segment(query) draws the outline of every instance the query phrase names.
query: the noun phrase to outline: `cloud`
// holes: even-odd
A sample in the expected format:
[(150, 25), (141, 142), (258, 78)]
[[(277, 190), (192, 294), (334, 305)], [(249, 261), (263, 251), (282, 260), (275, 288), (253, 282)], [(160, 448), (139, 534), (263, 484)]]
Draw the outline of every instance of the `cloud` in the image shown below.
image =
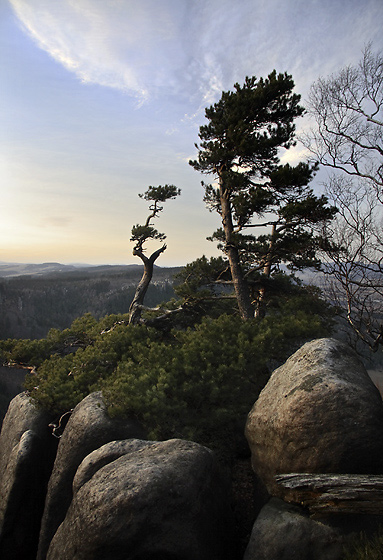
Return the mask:
[[(65, 0), (53, 3), (49, 0), (34, 0), (33, 5), (27, 0), (10, 0), (14, 10), (24, 28), (37, 45), (68, 70), (74, 73), (82, 82), (97, 84), (125, 91), (141, 99), (147, 99), (149, 82), (153, 89), (164, 84), (168, 71), (169, 59), (174, 37), (174, 16), (170, 16), (166, 9), (154, 9), (153, 2), (141, 2), (116, 0), (106, 3), (89, 0)], [(173, 55), (173, 64), (178, 55), (176, 49)]]
[[(318, 75), (319, 68), (333, 69), (335, 59), (339, 62), (339, 52), (343, 50), (342, 62), (347, 63), (352, 43), (352, 58), (359, 54), (364, 42), (379, 36), (382, 20), (381, 0), (366, 0), (362, 13), (357, 0), (325, 0), (309, 2), (305, 0), (240, 0), (236, 2), (229, 0), (126, 0), (61, 0), (57, 3), (50, 0), (9, 0), (24, 29), (37, 44), (59, 63), (85, 83), (99, 85), (121, 90), (133, 96), (141, 103), (161, 95), (168, 95), (194, 101), (193, 111), (201, 105), (206, 106), (218, 98), (222, 90), (232, 87), (234, 81), (242, 81), (245, 75), (266, 75), (274, 68), (293, 73), (302, 89)], [(354, 40), (345, 41), (348, 33)]]
[[(144, 86), (139, 80), (134, 71), (135, 62), (123, 57), (123, 46), (129, 51), (134, 38), (134, 31), (128, 27), (131, 20), (117, 27), (117, 32), (113, 37), (113, 12), (106, 10), (104, 5), (86, 0), (75, 2), (68, 0), (53, 3), (49, 0), (34, 0), (33, 5), (27, 0), (10, 0), (15, 12), (27, 32), (34, 41), (54, 59), (76, 75), (83, 83), (93, 83), (127, 91), (141, 98), (145, 98), (147, 94)], [(120, 37), (126, 33), (126, 38), (123, 42)]]

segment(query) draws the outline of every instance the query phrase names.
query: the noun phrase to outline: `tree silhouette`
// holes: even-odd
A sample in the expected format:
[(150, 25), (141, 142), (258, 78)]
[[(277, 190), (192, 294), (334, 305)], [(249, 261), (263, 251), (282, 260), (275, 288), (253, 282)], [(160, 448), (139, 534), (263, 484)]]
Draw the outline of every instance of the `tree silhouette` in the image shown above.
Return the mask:
[[(281, 165), (279, 155), (282, 148), (287, 149), (294, 145), (295, 119), (305, 111), (299, 104), (300, 96), (293, 93), (294, 83), (291, 76), (273, 71), (266, 79), (246, 78), (243, 87), (236, 83), (233, 91), (223, 92), (220, 100), (204, 112), (209, 123), (199, 129), (198, 159), (189, 162), (194, 169), (214, 177), (216, 184), (205, 185), (205, 201), (210, 211), (217, 211), (221, 217), (222, 227), (213, 236), (228, 259), (231, 277), (240, 313), (243, 319), (264, 315), (267, 289), (274, 269), (284, 262), (294, 269), (318, 265), (316, 254), (320, 238), (313, 233), (318, 224), (332, 218), (335, 209), (328, 207), (326, 196), (316, 197), (308, 185), (316, 171), (316, 164), (300, 163), (294, 167), (288, 164)], [(250, 228), (268, 232), (257, 236), (248, 233)]]
[(157, 217), (163, 209), (163, 203), (180, 195), (181, 191), (173, 185), (160, 185), (156, 187), (151, 186), (143, 193), (138, 196), (151, 203), (149, 207), (150, 214), (148, 216), (144, 225), (137, 224), (132, 227), (131, 236), (130, 240), (134, 242), (133, 255), (138, 257), (142, 260), (144, 267), (143, 275), (136, 289), (129, 311), (129, 324), (137, 324), (141, 322), (141, 314), (144, 307), (144, 300), (153, 275), (154, 263), (158, 258), (166, 249), (166, 243), (152, 253), (149, 257), (145, 255), (146, 248), (145, 245), (148, 240), (154, 240), (162, 242), (166, 239), (166, 235), (154, 228), (152, 224), (152, 220)]

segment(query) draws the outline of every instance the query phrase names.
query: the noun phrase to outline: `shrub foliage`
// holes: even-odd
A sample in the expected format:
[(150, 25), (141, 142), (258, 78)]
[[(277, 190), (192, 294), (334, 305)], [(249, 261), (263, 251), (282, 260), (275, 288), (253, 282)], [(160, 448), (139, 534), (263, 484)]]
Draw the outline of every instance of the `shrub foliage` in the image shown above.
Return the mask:
[(56, 416), (70, 410), (91, 391), (102, 390), (111, 416), (135, 416), (145, 425), (150, 438), (161, 439), (176, 437), (191, 439), (214, 447), (224, 440), (229, 448), (232, 444), (239, 423), (243, 429), (243, 421), (268, 378), (270, 371), (281, 363), (307, 339), (328, 334), (328, 319), (296, 308), (261, 320), (254, 319), (244, 322), (236, 315), (222, 315), (217, 318), (205, 318), (197, 325), (182, 330), (174, 329), (165, 333), (144, 325), (138, 326), (127, 325), (128, 315), (110, 315), (97, 322), (90, 314), (74, 321), (70, 329), (50, 331), (46, 339), (35, 341), (8, 340), (0, 342), (3, 358), (37, 366), (37, 370), (27, 376), (25, 386), (36, 403)]

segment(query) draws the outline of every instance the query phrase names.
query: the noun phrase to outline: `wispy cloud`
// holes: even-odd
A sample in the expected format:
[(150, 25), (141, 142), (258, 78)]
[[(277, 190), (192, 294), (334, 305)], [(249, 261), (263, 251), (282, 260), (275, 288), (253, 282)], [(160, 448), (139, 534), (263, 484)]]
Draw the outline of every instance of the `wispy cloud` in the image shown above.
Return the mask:
[[(137, 195), (150, 184), (171, 182), (182, 188), (182, 198), (165, 210), (163, 228), (168, 233), (169, 247), (161, 264), (179, 264), (215, 250), (205, 239), (219, 224), (218, 217), (205, 211), (198, 176), (186, 163), (197, 156), (192, 144), (198, 140), (198, 128), (203, 122), (204, 108), (219, 100), (222, 90), (228, 90), (247, 76), (264, 77), (274, 69), (291, 73), (302, 96), (302, 105), (312, 81), (359, 60), (364, 44), (371, 40), (377, 50), (383, 48), (383, 0), (364, 0), (362, 9), (358, 0), (145, 0), (8, 0), (5, 18), (0, 18), (2, 45), (2, 130), (10, 133), (0, 135), (3, 190), (2, 194), (3, 216), (0, 226), (3, 249), (9, 247), (9, 260), (25, 259), (106, 262), (130, 259), (129, 229), (145, 212)], [(300, 144), (282, 155), (282, 162), (296, 163), (306, 156)], [(301, 130), (310, 124), (301, 118), (296, 125)], [(35, 46), (48, 54), (57, 65), (36, 50)], [(8, 17), (10, 4), (16, 18)], [(25, 33), (14, 27), (17, 20)], [(82, 87), (81, 83), (100, 87)]]
[[(53, 3), (49, 0), (34, 0), (33, 5), (27, 0), (10, 0), (15, 12), (25, 29), (37, 45), (79, 78), (83, 83), (92, 83), (123, 90), (143, 100), (149, 95), (148, 86), (161, 85), (163, 72), (161, 57), (166, 61), (166, 53), (174, 36), (173, 23), (165, 10), (152, 10), (148, 2), (139, 3), (132, 1), (100, 3), (89, 0), (64, 0), (59, 3)], [(149, 81), (148, 75), (154, 72)]]
[[(210, 103), (217, 98), (222, 90), (231, 87), (234, 81), (243, 79), (244, 75), (263, 75), (282, 63), (281, 71), (296, 72), (299, 80), (304, 81), (319, 62), (327, 60), (330, 66), (336, 53), (330, 49), (337, 45), (336, 27), (338, 17), (359, 40), (374, 39), (370, 35), (376, 32), (376, 17), (379, 13), (380, 0), (367, 0), (359, 19), (355, 20), (355, 11), (343, 8), (355, 4), (355, 0), (335, 2), (331, 0), (309, 3), (304, 0), (292, 0), (288, 2), (277, 0), (240, 0), (235, 3), (230, 0), (140, 0), (113, 0), (106, 2), (91, 0), (63, 0), (56, 2), (49, 0), (9, 0), (21, 23), (35, 42), (51, 56), (85, 83), (97, 84), (125, 91), (142, 102), (163, 93), (195, 99), (197, 105)], [(322, 43), (318, 54), (318, 37), (325, 31), (330, 40)], [(352, 22), (347, 13), (353, 14)]]

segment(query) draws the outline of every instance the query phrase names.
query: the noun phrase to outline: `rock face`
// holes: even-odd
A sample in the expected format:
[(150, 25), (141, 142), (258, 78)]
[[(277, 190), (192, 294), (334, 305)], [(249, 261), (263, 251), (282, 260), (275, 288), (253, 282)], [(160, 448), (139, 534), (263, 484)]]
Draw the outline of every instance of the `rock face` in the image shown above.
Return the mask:
[(221, 481), (216, 461), (212, 452), (201, 445), (181, 440), (171, 440), (160, 442), (129, 440), (109, 443), (86, 457), (80, 466), (74, 480), (74, 496), (64, 521), (56, 532), (49, 549), (48, 560), (160, 560), (233, 560), (237, 558), (233, 533), (233, 521), (225, 487)]
[(24, 558), (24, 560), (35, 559), (36, 555), (40, 522), (43, 510), (45, 493), (57, 445), (48, 428), (49, 416), (34, 406), (26, 394), (22, 393), (16, 396), (11, 402), (4, 420), (0, 437), (0, 557), (9, 560)]
[(78, 467), (84, 458), (90, 453), (104, 444), (117, 439), (138, 438), (144, 438), (145, 434), (141, 426), (134, 420), (120, 420), (112, 419), (108, 416), (101, 392), (97, 392), (89, 395), (78, 404), (74, 410), (59, 443), (57, 454), (52, 473), (49, 482), (41, 528), (37, 559), (45, 559), (50, 542), (58, 527), (64, 519), (72, 498), (72, 482)]
[(249, 543), (243, 560), (295, 560), (338, 560), (341, 554), (344, 541), (339, 531), (325, 524), (310, 518), (301, 508), (287, 504), (277, 498), (272, 498), (268, 504), (262, 509), (254, 525)]
[(295, 472), (322, 473), (383, 473), (383, 409), (381, 397), (369, 377), (363, 365), (346, 345), (333, 339), (320, 339), (306, 344), (273, 373), (248, 416), (246, 434), (252, 454), (253, 469), (264, 482), (270, 494), (283, 497), (274, 482), (275, 474)]

